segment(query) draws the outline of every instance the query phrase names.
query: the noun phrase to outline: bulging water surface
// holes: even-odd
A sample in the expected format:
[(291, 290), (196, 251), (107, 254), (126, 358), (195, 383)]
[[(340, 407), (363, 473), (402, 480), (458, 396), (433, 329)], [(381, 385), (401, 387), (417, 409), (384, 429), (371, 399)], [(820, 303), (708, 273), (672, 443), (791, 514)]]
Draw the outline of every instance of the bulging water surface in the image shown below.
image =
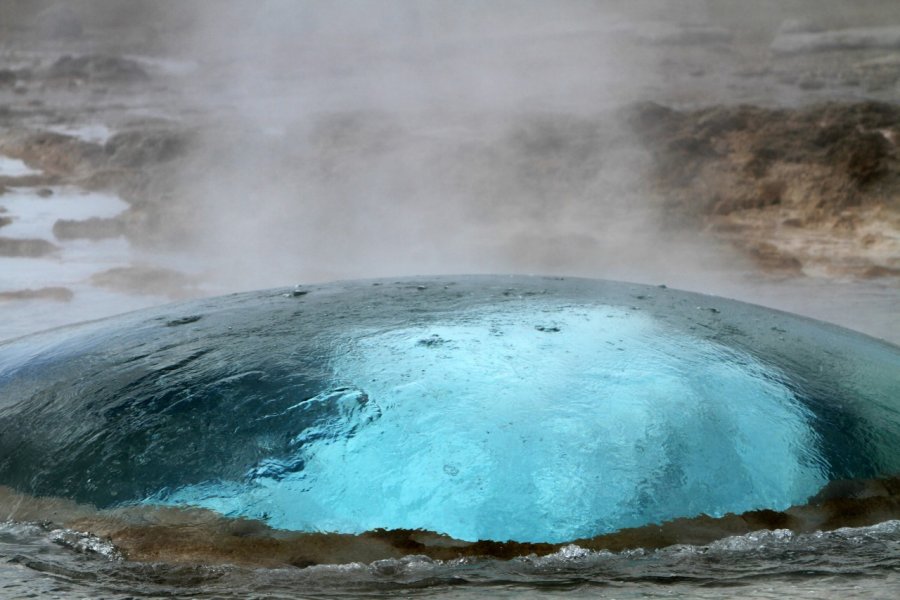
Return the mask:
[[(900, 471), (900, 350), (885, 343), (815, 321), (722, 299), (645, 286), (574, 279), (514, 277), (446, 277), (354, 282), (252, 293), (172, 305), (31, 336), (0, 346), (0, 484), (8, 486), (0, 504), (12, 520), (0, 536), (0, 552), (10, 565), (78, 582), (83, 567), (121, 592), (123, 577), (151, 587), (147, 572), (189, 587), (182, 563), (205, 562), (227, 543), (246, 544), (212, 562), (269, 565), (264, 571), (209, 566), (189, 571), (204, 590), (269, 582), (274, 593), (299, 584), (327, 595), (401, 589), (464, 596), (473, 584), (500, 596), (510, 590), (574, 591), (605, 586), (645, 593), (660, 582), (693, 585), (746, 585), (818, 571), (847, 575), (828, 561), (850, 561), (849, 572), (889, 579), (896, 574), (897, 527), (887, 523), (845, 534), (813, 532), (837, 518), (805, 507), (829, 482), (889, 479)], [(197, 523), (165, 507), (199, 510), (260, 525), (210, 525), (206, 551), (176, 545), (179, 530)], [(733, 527), (738, 515), (782, 515), (791, 529), (745, 534)], [(652, 527), (665, 522), (697, 523), (718, 534), (690, 535)], [(884, 482), (885, 498), (871, 524), (890, 517), (898, 495)], [(35, 555), (60, 555), (83, 566), (43, 567)], [(402, 542), (379, 530), (404, 530)], [(110, 541), (80, 533), (103, 530)], [(150, 568), (147, 556), (171, 564)], [(155, 534), (151, 553), (146, 530)]]
[(471, 541), (482, 539), (556, 543), (701, 512), (716, 516), (758, 508), (784, 509), (813, 495), (827, 480), (827, 469), (812, 428), (813, 414), (795, 396), (782, 374), (743, 352), (681, 332), (641, 312), (615, 307), (522, 300), (397, 329), (362, 328), (334, 348), (330, 360), (331, 376), (325, 390), (266, 417), (301, 423), (285, 451), (259, 461), (240, 481), (208, 481), (154, 494), (148, 501), (209, 507), (226, 514), (266, 518), (272, 526), (284, 529), (357, 533), (376, 528), (424, 528)]

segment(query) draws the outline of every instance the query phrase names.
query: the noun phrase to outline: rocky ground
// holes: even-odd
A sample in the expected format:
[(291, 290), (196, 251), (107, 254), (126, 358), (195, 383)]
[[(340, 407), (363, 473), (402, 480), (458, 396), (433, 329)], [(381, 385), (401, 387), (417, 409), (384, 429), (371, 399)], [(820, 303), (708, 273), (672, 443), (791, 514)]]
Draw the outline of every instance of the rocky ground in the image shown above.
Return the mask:
[(811, 276), (838, 278), (900, 278), (900, 156), (897, 145), (900, 138), (900, 105), (871, 102), (842, 103), (834, 102), (793, 109), (763, 108), (747, 105), (679, 111), (651, 103), (636, 106), (631, 120), (653, 152), (652, 184), (663, 198), (668, 219), (682, 222), (725, 240), (750, 256), (764, 272), (786, 277)]
[[(547, 25), (552, 34), (525, 28), (449, 37), (429, 46), (426, 66), (412, 59), (422, 42), (319, 37), (319, 44), (294, 40), (272, 48), (216, 42), (197, 46), (209, 31), (204, 15), (174, 3), (135, 3), (129, 11), (100, 0), (0, 4), (0, 157), (0, 200), (27, 193), (35, 202), (73, 189), (116, 195), (128, 205), (116, 215), (55, 219), (47, 235), (5, 234), (25, 217), (0, 207), (0, 259), (62, 261), (104, 240), (128, 240), (132, 255), (78, 279), (80, 288), (49, 274), (0, 284), (0, 307), (39, 302), (74, 303), (91, 287), (151, 298), (147, 302), (300, 280), (434, 271), (539, 271), (665, 281), (710, 292), (726, 288), (704, 285), (727, 271), (751, 286), (812, 281), (877, 290), (879, 314), (873, 322), (847, 324), (896, 340), (900, 268), (900, 8), (891, 2), (774, 4), (755, 10), (698, 2), (693, 13), (680, 14), (665, 3), (646, 1), (602, 20)], [(486, 63), (491, 82), (510, 72), (516, 75), (486, 92), (474, 65)], [(574, 57), (585, 61), (571, 72), (564, 71)], [(432, 70), (453, 77), (432, 80)]]

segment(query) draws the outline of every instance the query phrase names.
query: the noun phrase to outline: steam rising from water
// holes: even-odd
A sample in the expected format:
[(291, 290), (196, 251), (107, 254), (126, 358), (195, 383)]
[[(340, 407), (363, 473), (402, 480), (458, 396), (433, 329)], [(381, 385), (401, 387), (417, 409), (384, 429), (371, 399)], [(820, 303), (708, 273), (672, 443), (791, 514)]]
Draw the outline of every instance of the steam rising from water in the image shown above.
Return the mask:
[[(761, 40), (773, 34), (784, 17), (813, 17), (838, 28), (843, 17), (873, 22), (870, 7), (886, 6), (885, 0), (813, 2), (726, 2), (643, 0), (625, 3), (596, 0), (378, 1), (199, 0), (119, 3), (111, 0), (67, 1), (87, 22), (79, 51), (134, 56), (158, 76), (127, 91), (91, 89), (83, 98), (93, 107), (92, 94), (111, 97), (90, 121), (103, 120), (119, 101), (139, 103), (137, 128), (162, 126), (189, 133), (190, 152), (154, 181), (145, 203), (167, 205), (158, 234), (190, 246), (191, 256), (152, 256), (157, 262), (203, 276), (205, 294), (344, 278), (430, 273), (495, 272), (568, 274), (657, 283), (732, 296), (835, 321), (879, 335), (896, 304), (892, 288), (876, 289), (882, 309), (868, 319), (854, 316), (844, 307), (870, 301), (873, 294), (810, 306), (808, 289), (764, 290), (743, 276), (755, 268), (734, 250), (668, 220), (645, 180), (651, 158), (624, 123), (622, 107), (647, 98), (675, 106), (735, 102), (735, 60), (718, 58), (744, 54), (740, 38), (753, 28)], [(701, 64), (706, 75), (697, 78), (687, 66)], [(765, 91), (752, 101), (780, 102)], [(15, 9), (0, 5), (0, 18)]]
[(659, 49), (630, 42), (622, 34), (636, 27), (614, 2), (369, 2), (343, 3), (271, 1), (256, 5), (216, 4), (198, 20), (192, 53), (202, 62), (201, 79), (188, 95), (202, 107), (218, 107), (202, 155), (187, 163), (178, 184), (180, 193), (195, 202), (190, 234), (225, 287), (258, 288), (286, 282), (401, 274), (461, 272), (550, 272), (657, 281), (677, 267), (685, 276), (724, 262), (720, 248), (713, 252), (668, 232), (640, 179), (649, 159), (624, 126), (618, 109), (659, 77)]

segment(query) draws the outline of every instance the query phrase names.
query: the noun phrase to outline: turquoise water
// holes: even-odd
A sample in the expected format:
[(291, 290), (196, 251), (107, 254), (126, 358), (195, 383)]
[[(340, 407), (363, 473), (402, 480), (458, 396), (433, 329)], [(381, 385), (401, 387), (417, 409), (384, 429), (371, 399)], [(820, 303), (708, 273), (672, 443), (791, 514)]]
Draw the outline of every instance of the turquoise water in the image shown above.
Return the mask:
[(0, 344), (0, 485), (30, 496), (59, 498), (58, 510), (9, 494), (0, 529), (0, 595), (34, 590), (61, 597), (195, 596), (200, 597), (332, 597), (382, 596), (501, 597), (537, 595), (744, 597), (813, 596), (890, 597), (897, 584), (898, 531), (896, 522), (828, 533), (759, 532), (700, 546), (681, 545), (616, 553), (588, 552), (575, 543), (548, 557), (478, 558), (438, 561), (415, 555), (367, 563), (260, 569), (169, 565), (163, 538), (159, 563), (129, 563), (108, 541), (64, 528), (65, 510), (90, 512), (151, 505), (205, 507), (226, 515), (262, 519), (271, 527), (296, 531), (359, 532), (377, 528), (429, 529), (465, 540), (568, 541), (673, 518), (800, 505), (829, 481), (885, 477), (900, 474), (900, 348), (837, 327), (724, 299), (638, 285), (586, 280), (530, 277), (444, 277), (352, 282), (256, 292), (177, 304), (51, 331)]
[(447, 320), (387, 330), (356, 330), (328, 356), (333, 376), (319, 395), (300, 399), (274, 418), (305, 422), (306, 428), (290, 440), (290, 453), (261, 461), (240, 481), (204, 482), (150, 497), (147, 502), (203, 506), (233, 516), (265, 517), (272, 527), (292, 530), (358, 533), (377, 528), (423, 528), (470, 541), (482, 539), (561, 542), (688, 515), (738, 513), (757, 508), (783, 509), (803, 502), (827, 481), (827, 469), (817, 443), (811, 411), (799, 402), (778, 371), (724, 345), (686, 335), (643, 313), (613, 306), (558, 305), (553, 302), (526, 301), (506, 304), (502, 310), (464, 311)]

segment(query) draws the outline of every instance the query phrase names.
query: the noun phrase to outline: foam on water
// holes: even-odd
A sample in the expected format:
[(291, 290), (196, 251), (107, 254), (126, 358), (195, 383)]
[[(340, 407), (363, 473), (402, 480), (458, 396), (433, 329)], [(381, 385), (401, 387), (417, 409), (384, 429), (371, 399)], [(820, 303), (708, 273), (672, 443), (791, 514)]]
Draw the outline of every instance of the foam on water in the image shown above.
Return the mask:
[(827, 480), (810, 424), (811, 414), (796, 399), (779, 374), (745, 355), (713, 343), (674, 332), (646, 315), (616, 307), (530, 305), (461, 315), (457, 320), (386, 331), (359, 331), (331, 357), (335, 376), (328, 390), (294, 405), (279, 417), (315, 422), (291, 441), (295, 453), (261, 462), (244, 482), (207, 482), (151, 497), (148, 501), (203, 506), (231, 515), (266, 517), (271, 525), (284, 529), (357, 533), (376, 528), (425, 528), (465, 540), (565, 541), (685, 515), (734, 513), (762, 507), (782, 509), (805, 500)]

